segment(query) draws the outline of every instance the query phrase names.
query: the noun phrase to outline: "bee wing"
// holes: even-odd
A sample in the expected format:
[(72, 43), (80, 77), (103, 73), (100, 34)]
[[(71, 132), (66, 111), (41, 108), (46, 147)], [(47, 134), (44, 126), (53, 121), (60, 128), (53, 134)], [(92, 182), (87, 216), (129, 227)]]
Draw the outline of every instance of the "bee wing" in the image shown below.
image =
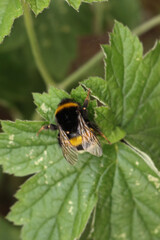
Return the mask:
[(69, 163), (73, 165), (74, 164), (77, 162), (78, 156), (77, 149), (71, 144), (67, 135), (59, 125), (60, 141), (61, 145), (63, 154), (65, 158)]
[(92, 154), (93, 155), (98, 156), (102, 156), (102, 149), (98, 139), (97, 138), (87, 125), (84, 120), (80, 113), (79, 114), (79, 124), (78, 129), (79, 133), (82, 137), (82, 146), (84, 150)]

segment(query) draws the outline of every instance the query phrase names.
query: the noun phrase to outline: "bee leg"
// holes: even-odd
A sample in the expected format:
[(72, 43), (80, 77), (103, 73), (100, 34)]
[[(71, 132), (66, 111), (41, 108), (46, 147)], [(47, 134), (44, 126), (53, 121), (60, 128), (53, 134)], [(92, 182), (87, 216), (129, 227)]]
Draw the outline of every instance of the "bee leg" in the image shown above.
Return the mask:
[(41, 127), (37, 133), (37, 137), (41, 131), (49, 129), (53, 131), (58, 129), (58, 127), (57, 126), (53, 124), (48, 124), (50, 125), (45, 125)]
[(89, 98), (90, 90), (89, 88), (87, 96), (83, 104), (82, 109), (82, 115), (86, 121), (88, 118), (88, 113), (87, 109), (89, 102)]
[(85, 111), (88, 106), (89, 102), (90, 89), (89, 88), (87, 96), (84, 102), (82, 107), (84, 111)]
[(60, 134), (58, 134), (58, 141), (60, 147), (62, 145), (60, 139)]
[(105, 135), (98, 129), (96, 129), (97, 133), (101, 136), (111, 145), (111, 143)]

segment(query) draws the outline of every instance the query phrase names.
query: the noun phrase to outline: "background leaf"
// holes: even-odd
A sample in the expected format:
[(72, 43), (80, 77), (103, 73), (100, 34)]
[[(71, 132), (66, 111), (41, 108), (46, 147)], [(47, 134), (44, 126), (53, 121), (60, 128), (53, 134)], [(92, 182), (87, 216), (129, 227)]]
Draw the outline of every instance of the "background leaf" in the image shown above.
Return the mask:
[(25, 1), (28, 2), (31, 8), (34, 12), (36, 15), (43, 11), (45, 7), (46, 8), (47, 8), (50, 2), (50, 0), (42, 0), (44, 1), (38, 0), (29, 0)]
[(141, 2), (138, 0), (130, 0), (132, 1), (124, 0), (118, 1), (114, 0), (110, 0), (108, 3), (110, 7), (111, 14), (113, 17), (115, 19), (120, 22), (121, 22), (125, 25), (129, 26), (132, 29), (138, 25), (141, 19), (141, 13), (140, 9)]
[[(35, 29), (40, 46), (40, 49), (45, 63), (48, 70), (56, 82), (62, 81), (71, 69), (71, 65), (78, 53), (78, 44), (79, 44), (77, 36), (82, 36), (86, 34), (90, 34), (92, 30), (92, 25), (93, 15), (88, 5), (82, 5), (79, 15), (73, 8), (70, 8), (64, 0), (59, 0), (57, 1), (52, 1), (49, 8), (35, 18), (33, 17)], [(15, 22), (11, 35), (5, 39), (4, 43), (0, 47), (0, 82), (1, 86), (0, 91), (0, 101), (5, 102), (8, 108), (12, 110), (14, 118), (27, 119), (31, 119), (34, 111), (34, 106), (31, 92), (40, 92), (45, 91), (45, 86), (41, 77), (38, 72), (32, 55), (24, 25), (23, 18), (19, 18)], [(21, 114), (17, 115), (13, 109), (17, 109)]]
[(23, 20), (24, 19), (20, 18), (15, 21), (13, 32), (12, 30), (11, 36), (7, 37), (4, 42), (0, 47), (0, 66), (1, 64), (0, 73), (0, 82), (1, 86), (0, 91), (0, 100), (5, 102), (9, 105), (12, 110), (15, 108), (21, 113), (21, 116), (13, 115), (19, 118), (23, 118), (27, 119), (31, 118), (32, 115), (35, 108), (31, 92), (38, 91), (42, 91), (45, 87), (45, 86), (36, 68), (35, 64), (30, 48), (27, 38), (26, 31), (25, 33)]
[(1, 8), (0, 15), (0, 41), (1, 43), (5, 36), (9, 34), (13, 23), (15, 19), (15, 18), (19, 17), (22, 13), (22, 9), (21, 4), (19, 0), (1, 0), (0, 3), (0, 10)]
[(20, 232), (18, 228), (14, 226), (6, 220), (4, 220), (1, 216), (0, 218), (0, 239), (3, 240), (3, 239), (8, 240), (20, 240)]
[(77, 55), (78, 45), (78, 40), (80, 36), (89, 35), (92, 31), (92, 25), (93, 15), (90, 8), (82, 5), (80, 13), (77, 13), (74, 9), (69, 7), (64, 0), (51, 1), (50, 7), (41, 14), (35, 19), (35, 29), (39, 43), (42, 55), (48, 70), (53, 77), (57, 82), (62, 80), (66, 75), (69, 71), (70, 65)]
[(84, 2), (90, 3), (95, 2), (102, 2), (107, 0), (66, 0), (69, 4), (77, 10), (79, 9), (81, 3)]

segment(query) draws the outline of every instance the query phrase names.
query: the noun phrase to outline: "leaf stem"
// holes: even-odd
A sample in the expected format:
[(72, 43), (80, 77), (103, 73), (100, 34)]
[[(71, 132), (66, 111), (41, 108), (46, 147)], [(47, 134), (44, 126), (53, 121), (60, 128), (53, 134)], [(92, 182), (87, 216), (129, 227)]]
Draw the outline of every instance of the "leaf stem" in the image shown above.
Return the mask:
[(22, 0), (23, 9), (24, 13), (24, 20), (28, 36), (32, 51), (37, 67), (46, 85), (46, 89), (47, 88), (51, 85), (56, 85), (48, 72), (43, 61), (40, 50), (36, 36), (34, 29), (32, 18), (31, 14), (30, 9), (26, 1), (24, 0)]
[(93, 6), (94, 14), (94, 32), (96, 35), (100, 35), (102, 33), (103, 25), (103, 19), (104, 13), (103, 15), (105, 8), (103, 3), (100, 3), (96, 4), (96, 2)]
[[(103, 55), (102, 51), (100, 51), (96, 54), (79, 68), (79, 69), (74, 72), (63, 81), (59, 86), (59, 87), (63, 89), (67, 89), (72, 83), (78, 81), (80, 77), (82, 77), (89, 69), (95, 65), (100, 61), (103, 59)], [(154, 17), (133, 30), (133, 33), (139, 36), (140, 35), (148, 31), (152, 28), (159, 24), (160, 24), (160, 15), (158, 15)]]

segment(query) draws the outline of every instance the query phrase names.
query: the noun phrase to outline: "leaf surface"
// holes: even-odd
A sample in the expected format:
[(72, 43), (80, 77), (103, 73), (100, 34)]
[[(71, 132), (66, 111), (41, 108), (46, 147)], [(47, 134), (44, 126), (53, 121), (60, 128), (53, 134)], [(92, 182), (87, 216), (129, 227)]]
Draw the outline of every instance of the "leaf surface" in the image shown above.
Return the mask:
[(111, 143), (114, 143), (119, 141), (125, 137), (125, 131), (120, 128), (121, 127), (116, 126), (115, 122), (114, 115), (110, 109), (107, 107), (103, 106), (101, 107), (97, 107), (95, 110), (95, 121), (100, 129), (103, 133), (108, 139)]
[(47, 8), (50, 2), (50, 0), (27, 0), (27, 1), (29, 4), (31, 8), (34, 12), (36, 15), (43, 11), (45, 7), (46, 8)]
[(91, 91), (92, 96), (93, 96), (99, 100), (103, 105), (107, 105), (107, 83), (104, 79), (97, 77), (91, 77), (81, 83), (81, 85), (88, 89), (92, 90)]
[(46, 93), (41, 94), (37, 93), (34, 93), (33, 95), (35, 103), (37, 106), (37, 110), (41, 115), (41, 116), (47, 120), (51, 123), (55, 122), (54, 121), (54, 114), (57, 107), (60, 102), (63, 98), (70, 98), (70, 95), (66, 92), (62, 90), (57, 89), (53, 87), (51, 87), (48, 94)]
[(23, 239), (41, 239), (45, 240), (52, 239), (74, 239), (80, 236), (97, 201), (97, 193), (101, 176), (110, 162), (106, 160), (106, 151), (104, 148), (104, 155), (100, 158), (94, 157), (89, 154), (84, 154), (79, 157), (78, 164), (74, 167), (67, 162), (63, 156), (54, 132), (44, 131), (37, 138), (36, 131), (45, 122), (27, 122), (17, 121), (16, 123), (8, 122), (3, 122), (3, 129), (5, 133), (0, 135), (4, 141), (0, 141), (1, 153), (0, 161), (4, 162), (3, 166), (6, 172), (13, 173), (16, 175), (21, 176), (37, 172), (37, 174), (28, 179), (15, 196), (19, 201), (14, 205), (8, 217), (12, 221), (18, 225), (24, 225), (23, 232)]
[(19, 0), (1, 0), (0, 3), (0, 43), (2, 42), (5, 36), (9, 34), (13, 23), (15, 19), (15, 18), (19, 17), (22, 13), (22, 8), (21, 4)]
[(38, 136), (36, 134), (41, 127), (46, 123), (44, 122), (35, 122), (23, 121), (17, 120), (15, 123), (7, 121), (2, 122), (2, 128), (6, 132), (0, 135), (0, 163), (3, 163), (3, 167), (5, 171), (11, 174), (13, 173), (18, 176), (22, 176), (31, 174), (43, 170), (46, 166), (46, 164), (49, 164), (47, 153), (49, 148), (54, 149), (55, 152), (57, 152), (57, 159), (59, 151), (57, 151), (58, 147), (55, 143), (57, 143), (56, 132), (44, 131)]
[(97, 77), (91, 77), (81, 83), (81, 85), (88, 89), (90, 89), (91, 93), (91, 94), (94, 98), (98, 100), (100, 106), (95, 108), (95, 121), (97, 125), (103, 133), (109, 140), (112, 144), (113, 143), (117, 142), (125, 137), (125, 131), (118, 126), (117, 127), (116, 120), (114, 114), (109, 106), (108, 107), (107, 101), (108, 97), (107, 96), (107, 83), (104, 79)]
[(99, 192), (99, 200), (97, 205), (93, 235), (95, 240), (116, 240), (121, 239), (134, 240), (138, 239), (147, 240), (151, 239), (156, 240), (160, 239), (160, 229), (159, 225), (160, 219), (160, 210), (159, 205), (160, 191), (160, 176), (154, 165), (152, 168), (152, 161), (147, 156), (133, 150), (124, 144), (120, 143), (117, 146), (116, 165), (112, 165), (103, 175)]

